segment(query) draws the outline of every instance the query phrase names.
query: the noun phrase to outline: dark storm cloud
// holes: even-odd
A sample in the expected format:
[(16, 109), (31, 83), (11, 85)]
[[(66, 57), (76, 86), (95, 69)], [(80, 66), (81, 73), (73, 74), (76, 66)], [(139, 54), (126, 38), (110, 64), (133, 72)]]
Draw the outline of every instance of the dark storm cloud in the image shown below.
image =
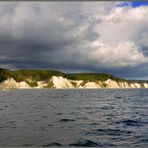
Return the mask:
[(148, 56), (148, 46), (142, 46), (142, 48), (141, 48), (144, 55), (147, 56)]
[[(47, 2), (43, 3), (39, 2), (8, 2), (6, 3), (0, 3), (0, 66), (5, 68), (22, 69), (46, 69), (50, 68), (62, 70), (66, 72), (105, 72), (124, 77), (144, 77), (148, 75), (147, 71), (147, 56), (148, 58), (147, 46), (142, 46), (143, 42), (146, 43), (147, 34), (143, 34), (147, 28), (148, 22), (146, 19), (148, 7), (144, 7), (145, 13), (142, 14), (141, 20), (137, 20), (141, 11), (144, 11), (137, 8), (135, 13), (133, 8), (128, 7), (128, 14), (126, 8), (116, 7), (116, 3), (110, 2), (112, 3), (94, 2), (90, 3), (84, 2), (61, 2)], [(132, 19), (128, 17), (132, 14), (135, 14)], [(134, 24), (131, 29), (129, 24)], [(140, 34), (142, 34), (142, 40), (140, 40)], [(122, 23), (124, 21), (127, 23)]]

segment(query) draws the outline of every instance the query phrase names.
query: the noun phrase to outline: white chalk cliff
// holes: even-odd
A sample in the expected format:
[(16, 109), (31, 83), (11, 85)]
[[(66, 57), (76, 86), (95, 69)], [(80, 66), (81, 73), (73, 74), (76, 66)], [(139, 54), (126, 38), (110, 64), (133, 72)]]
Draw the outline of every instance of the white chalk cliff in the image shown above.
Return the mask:
[(1, 83), (0, 86), (1, 89), (6, 88), (19, 88), (26, 89), (31, 88), (27, 83), (23, 81), (21, 82), (16, 82), (13, 78), (9, 78), (11, 79), (8, 79)]
[(50, 80), (53, 84), (53, 88), (74, 88), (74, 87), (71, 82), (67, 79), (60, 76), (59, 77), (55, 76), (52, 76)]
[[(52, 88), (56, 88), (60, 89), (67, 88), (88, 88), (93, 89), (93, 88), (97, 89), (102, 88), (148, 88), (148, 83), (129, 83), (129, 84), (126, 82), (117, 82), (113, 80), (109, 79), (105, 81), (94, 81), (96, 82), (88, 81), (86, 82), (82, 80), (72, 80), (65, 78), (64, 78), (61, 76), (53, 76), (47, 81), (39, 81), (37, 82), (37, 86), (33, 87), (30, 87), (27, 83), (23, 81), (21, 82), (17, 82), (12, 78), (8, 79), (1, 83), (0, 84), (0, 89), (9, 88), (25, 89), (36, 88), (43, 88), (47, 87)], [(50, 84), (50, 87), (47, 85)]]

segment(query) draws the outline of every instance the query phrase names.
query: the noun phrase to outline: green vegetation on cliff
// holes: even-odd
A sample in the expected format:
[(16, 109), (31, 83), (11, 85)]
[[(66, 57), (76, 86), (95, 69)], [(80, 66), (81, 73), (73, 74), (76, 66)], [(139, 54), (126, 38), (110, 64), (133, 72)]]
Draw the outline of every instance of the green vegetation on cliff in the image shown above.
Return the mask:
[(68, 79), (77, 80), (92, 81), (100, 81), (98, 80), (103, 81), (104, 81), (108, 79), (111, 79), (117, 81), (121, 81), (125, 80), (111, 75), (110, 74), (100, 73), (79, 73), (77, 74), (67, 74), (66, 76)]
[(8, 73), (7, 75), (8, 70), (0, 68), (0, 82), (2, 82), (8, 78)]
[(0, 82), (2, 82), (7, 79), (10, 78), (14, 78), (14, 80), (18, 82), (23, 81), (27, 82), (30, 86), (34, 86), (38, 85), (35, 83), (38, 81), (44, 81), (42, 80), (46, 81), (52, 76), (61, 76), (65, 77), (65, 74), (63, 72), (52, 70), (18, 70), (14, 71), (5, 69), (0, 69)]
[[(4, 69), (0, 68), (0, 82), (2, 82), (7, 79), (10, 78), (14, 78), (14, 80), (18, 82), (23, 81), (27, 82), (30, 86), (37, 86), (37, 81), (47, 81), (53, 76), (61, 76), (68, 79), (75, 80), (84, 80), (85, 82), (90, 81), (104, 81), (108, 79), (111, 79), (118, 82), (121, 81), (126, 81), (128, 83), (133, 83), (133, 82), (137, 83), (141, 83), (148, 82), (148, 81), (136, 80), (129, 80), (121, 78), (116, 77), (109, 74), (101, 73), (82, 73), (70, 74), (66, 74), (62, 72), (54, 70), (12, 70)], [(48, 82), (49, 83), (48, 85), (50, 86), (53, 85)]]

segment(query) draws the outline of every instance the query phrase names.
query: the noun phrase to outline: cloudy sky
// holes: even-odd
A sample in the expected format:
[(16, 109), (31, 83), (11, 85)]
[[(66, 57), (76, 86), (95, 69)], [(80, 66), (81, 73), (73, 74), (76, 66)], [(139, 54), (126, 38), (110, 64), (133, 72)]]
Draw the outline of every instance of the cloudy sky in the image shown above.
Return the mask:
[(12, 69), (48, 69), (48, 68), (60, 70), (67, 72), (107, 72), (119, 76), (129, 78), (135, 78), (148, 79), (148, 2), (141, 3), (127, 2), (129, 3), (117, 2), (0, 2), (0, 67)]

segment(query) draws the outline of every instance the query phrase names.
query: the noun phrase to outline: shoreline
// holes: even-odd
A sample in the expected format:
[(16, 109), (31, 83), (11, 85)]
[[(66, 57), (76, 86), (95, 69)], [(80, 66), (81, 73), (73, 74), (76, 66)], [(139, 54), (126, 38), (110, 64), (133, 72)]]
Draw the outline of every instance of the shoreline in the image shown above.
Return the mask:
[(139, 90), (143, 89), (147, 90), (148, 88), (9, 88), (8, 90), (0, 89), (0, 91), (4, 91), (15, 90)]
[[(28, 84), (26, 81), (22, 81), (18, 82), (13, 78), (10, 78), (6, 80), (1, 83), (0, 84), (0, 89), (137, 89), (148, 88), (148, 83), (138, 83), (134, 82), (132, 83), (128, 83), (125, 81), (117, 81), (110, 79), (108, 79), (104, 81), (97, 80), (99, 81), (95, 81), (87, 80), (89, 81), (83, 80), (73, 80), (69, 79), (59, 76), (53, 76), (48, 79), (49, 80), (43, 81), (34, 81), (30, 80)], [(32, 85), (30, 84), (34, 83), (37, 85)]]

